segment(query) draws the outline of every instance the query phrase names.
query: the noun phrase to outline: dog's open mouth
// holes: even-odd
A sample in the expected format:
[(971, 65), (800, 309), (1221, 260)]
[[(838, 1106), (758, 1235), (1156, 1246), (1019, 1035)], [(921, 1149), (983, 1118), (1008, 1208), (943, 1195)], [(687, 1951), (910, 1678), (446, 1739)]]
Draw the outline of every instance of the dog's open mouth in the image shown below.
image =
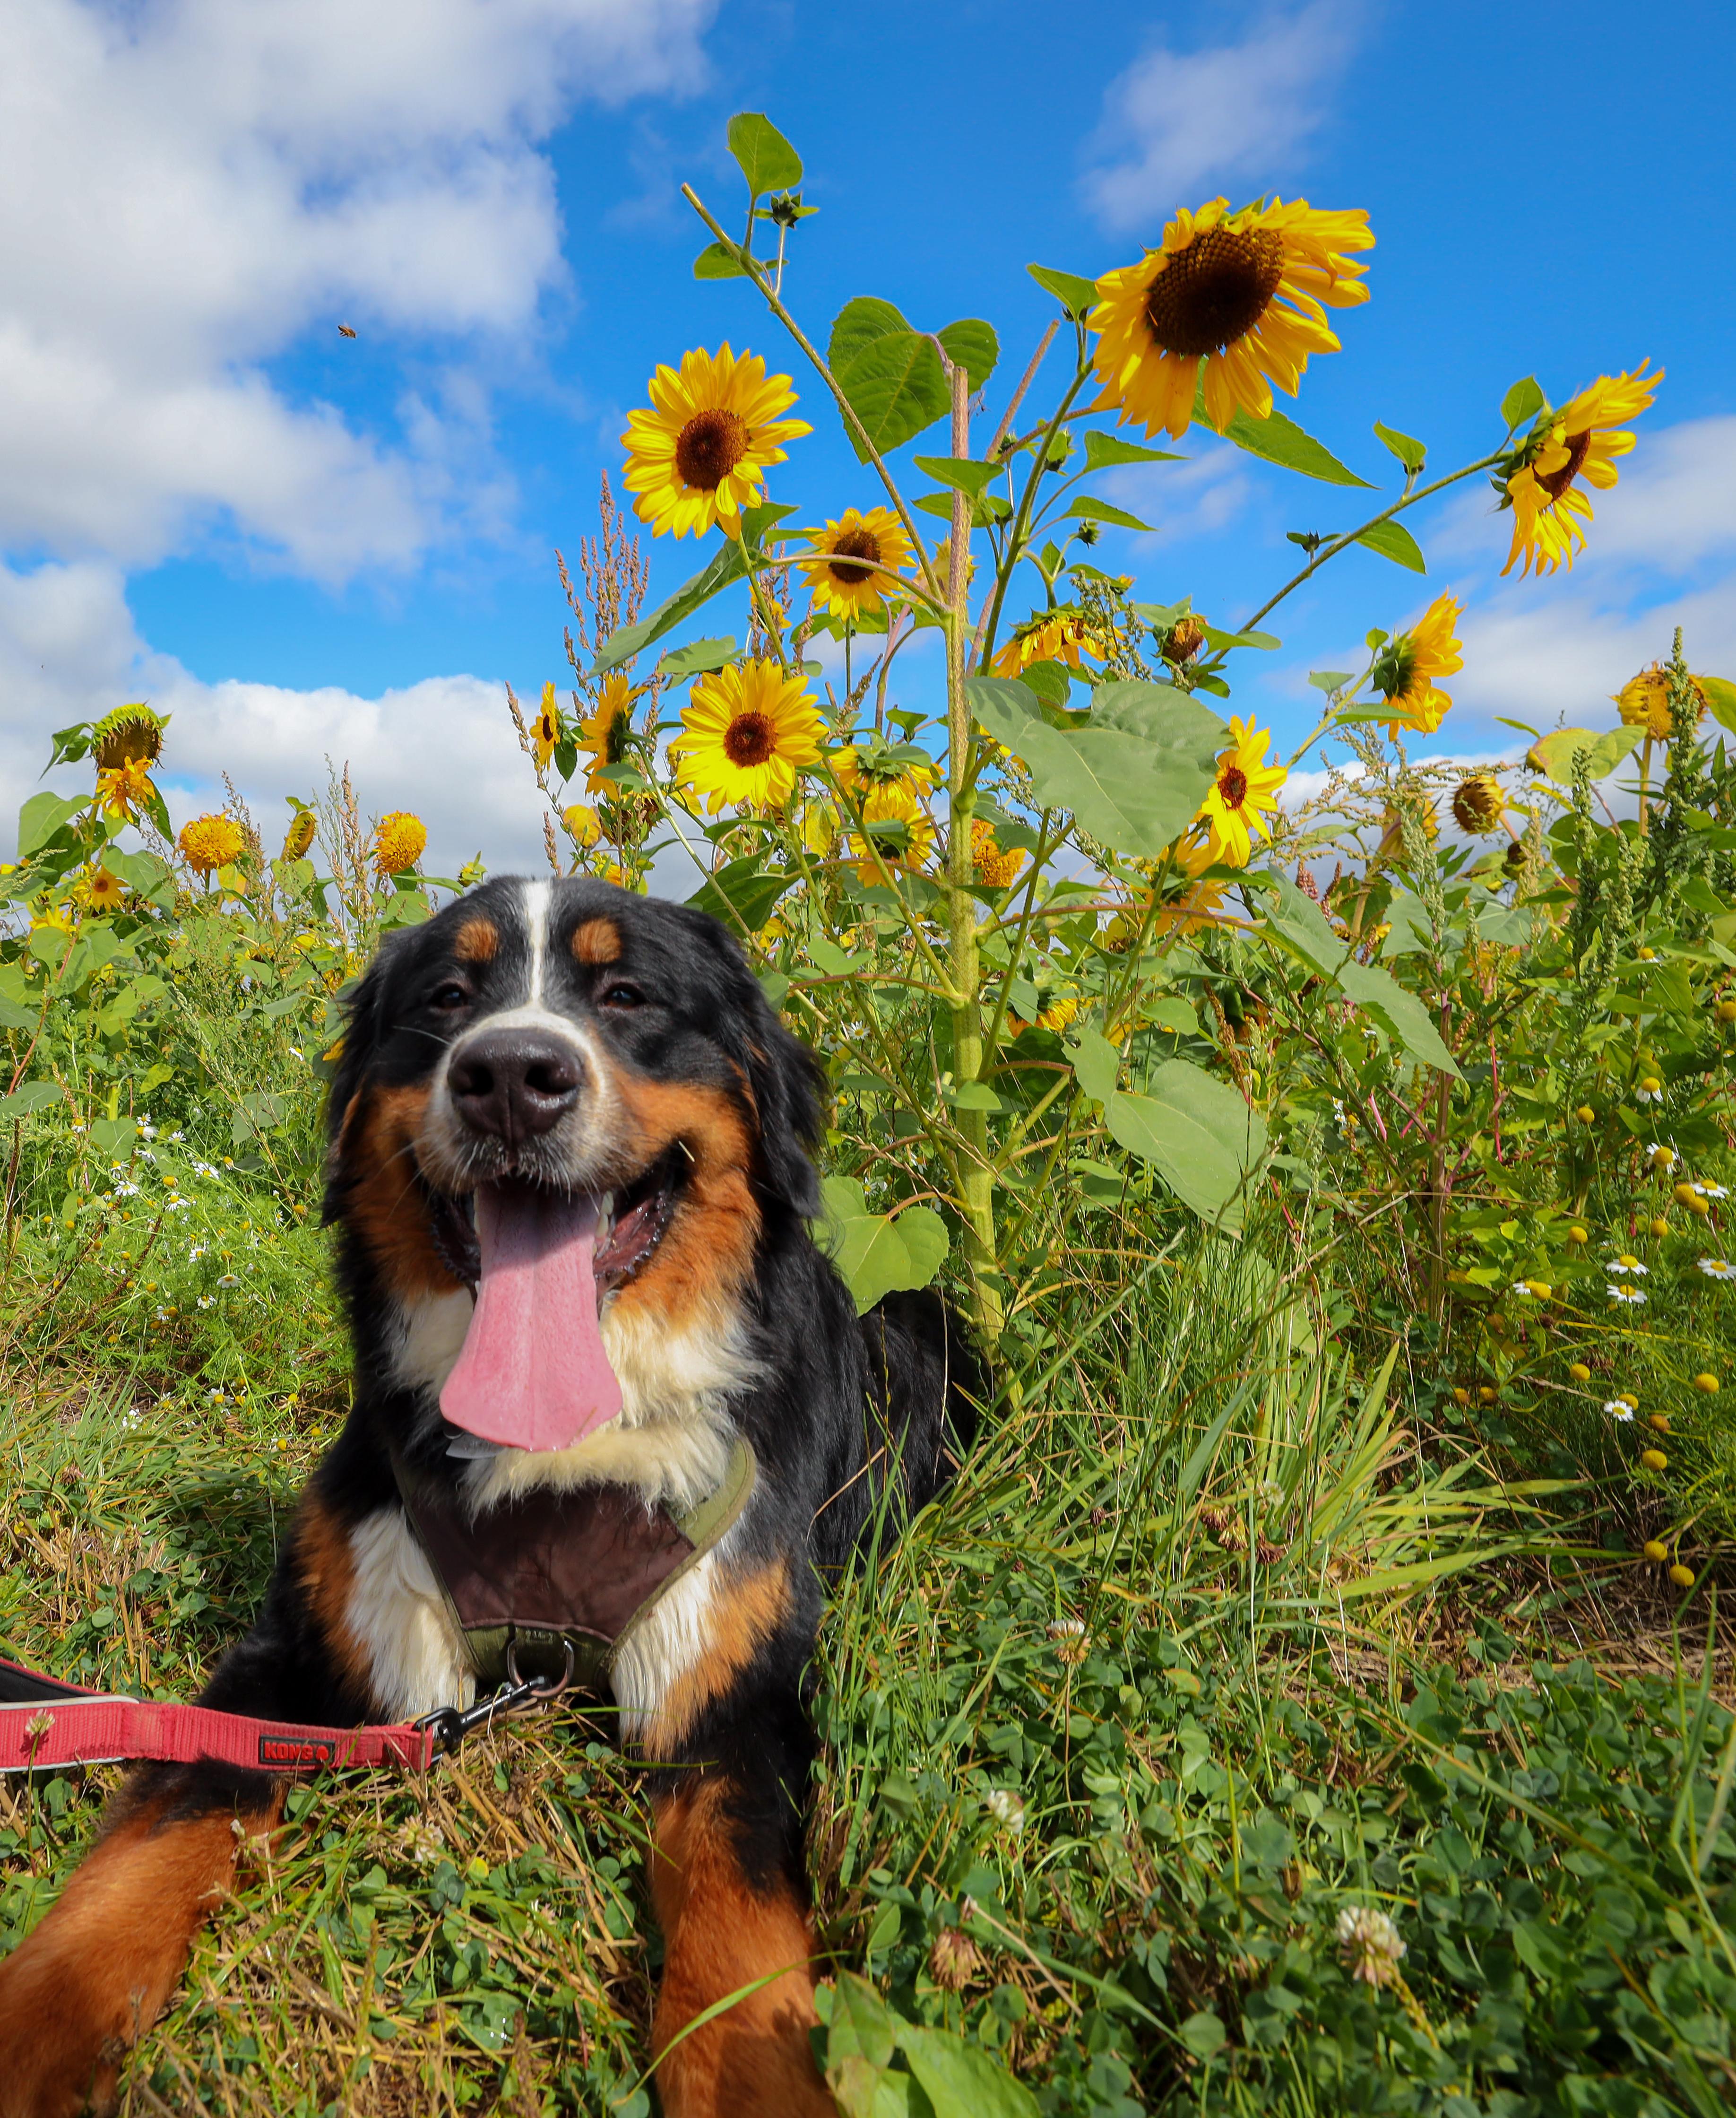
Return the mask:
[(467, 1200), (440, 1199), (435, 1208), (436, 1243), (449, 1268), (475, 1288), (476, 1305), (461, 1353), (441, 1394), (441, 1413), (450, 1423), (495, 1442), (533, 1451), (569, 1448), (620, 1412), (621, 1391), (602, 1345), (599, 1313), (603, 1297), (639, 1272), (657, 1248), (673, 1215), (683, 1158), (673, 1149), (629, 1186), (603, 1193), (565, 1192), (514, 1179), (485, 1184)]

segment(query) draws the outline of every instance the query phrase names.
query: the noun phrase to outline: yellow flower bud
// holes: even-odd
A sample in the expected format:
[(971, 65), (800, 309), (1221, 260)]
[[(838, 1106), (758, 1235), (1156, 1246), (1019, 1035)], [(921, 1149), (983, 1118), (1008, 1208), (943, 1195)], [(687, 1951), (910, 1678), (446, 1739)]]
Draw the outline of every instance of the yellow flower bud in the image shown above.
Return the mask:
[(1494, 1388), (1485, 1385), (1479, 1388), (1478, 1395), (1480, 1402), (1485, 1405), (1496, 1402), (1497, 1392)]
[(1736, 999), (1725, 998), (1719, 1001), (1716, 1009), (1717, 1020), (1724, 1023), (1736, 1022)]
[(1670, 1430), (1670, 1422), (1667, 1415), (1660, 1413), (1656, 1413), (1648, 1417), (1648, 1424), (1657, 1432), (1667, 1434)]
[(1471, 1399), (1469, 1391), (1462, 1387), (1456, 1387), (1452, 1393), (1454, 1402), (1461, 1408), (1470, 1405)]
[(1690, 1569), (1680, 1564), (1670, 1567), (1669, 1578), (1672, 1584), (1680, 1588), (1687, 1589), (1694, 1587), (1696, 1577)]
[(1567, 1239), (1569, 1243), (1577, 1246), (1583, 1246), (1589, 1242), (1588, 1231), (1581, 1226), (1573, 1225), (1567, 1230)]
[(1570, 1365), (1568, 1371), (1571, 1378), (1582, 1384), (1590, 1382), (1591, 1372), (1588, 1366), (1581, 1362), (1575, 1362)]
[(1669, 1231), (1669, 1225), (1665, 1219), (1660, 1217), (1653, 1219), (1649, 1224), (1650, 1233), (1655, 1238), (1662, 1238), (1667, 1236)]
[(1574, 1114), (1581, 1123), (1590, 1125), (1595, 1121), (1596, 1115), (1595, 1109), (1591, 1105), (1582, 1105), (1578, 1107)]
[(1650, 1448), (1641, 1452), (1640, 1461), (1644, 1467), (1655, 1472), (1661, 1472), (1667, 1468), (1668, 1458), (1663, 1451), (1655, 1448)]
[(1703, 1372), (1694, 1376), (1693, 1384), (1696, 1390), (1707, 1394), (1713, 1394), (1717, 1393), (1720, 1386), (1719, 1376), (1710, 1372)]
[(1654, 960), (1655, 956), (1655, 950), (1649, 946), (1641, 946), (1637, 951), (1637, 955), (1641, 960)]
[(1651, 1562), (1661, 1564), (1668, 1559), (1668, 1549), (1664, 1544), (1656, 1540), (1650, 1540), (1646, 1542), (1643, 1547), (1644, 1556)]
[(1641, 1078), (1638, 1085), (1641, 1092), (1648, 1095), (1655, 1095), (1660, 1093), (1661, 1086), (1660, 1081), (1655, 1076), (1648, 1075)]

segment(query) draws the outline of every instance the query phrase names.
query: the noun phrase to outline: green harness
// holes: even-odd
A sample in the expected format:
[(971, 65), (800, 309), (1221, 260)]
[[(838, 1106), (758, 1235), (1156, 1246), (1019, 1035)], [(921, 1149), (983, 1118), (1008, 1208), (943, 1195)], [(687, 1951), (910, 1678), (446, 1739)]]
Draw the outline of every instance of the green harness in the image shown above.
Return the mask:
[(736, 1438), (718, 1490), (690, 1510), (649, 1508), (630, 1488), (602, 1484), (565, 1491), (538, 1488), (474, 1515), (450, 1488), (418, 1475), (394, 1452), (394, 1469), (408, 1518), (438, 1580), (481, 1696), (514, 1676), (542, 1674), (554, 1683), (571, 1667), (570, 1683), (604, 1697), (621, 1646), (659, 1602), (736, 1521), (751, 1496), (757, 1478), (756, 1459), (746, 1440)]

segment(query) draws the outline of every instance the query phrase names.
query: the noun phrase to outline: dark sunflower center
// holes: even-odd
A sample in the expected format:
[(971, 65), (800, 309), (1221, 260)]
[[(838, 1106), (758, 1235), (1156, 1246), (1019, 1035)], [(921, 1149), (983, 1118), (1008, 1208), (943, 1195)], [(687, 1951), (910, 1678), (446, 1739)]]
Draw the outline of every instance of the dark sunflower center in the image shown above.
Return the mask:
[(723, 735), (723, 749), (732, 764), (743, 770), (763, 765), (773, 755), (776, 747), (776, 727), (769, 717), (758, 711), (746, 711), (733, 717)]
[(1537, 474), (1537, 483), (1552, 500), (1558, 500), (1581, 469), (1587, 457), (1592, 438), (1591, 429), (1568, 437), (1569, 456), (1567, 463), (1556, 471)]
[(1221, 798), (1226, 808), (1236, 810), (1243, 805), (1248, 792), (1248, 780), (1245, 773), (1237, 765), (1231, 764), (1223, 767), (1219, 776), (1218, 788)]
[(1258, 322), (1281, 284), (1285, 264), (1282, 238), (1269, 229), (1234, 231), (1219, 226), (1195, 238), (1184, 250), (1174, 254), (1147, 294), (1144, 315), (1158, 347), (1184, 358), (1220, 351), (1241, 338)]
[(833, 548), (828, 571), (834, 580), (849, 585), (870, 577), (870, 566), (847, 563), (852, 559), (866, 560), (878, 566), (883, 558), (880, 540), (870, 530), (858, 528), (841, 534)]
[(686, 486), (704, 491), (714, 491), (746, 453), (750, 439), (747, 427), (737, 414), (725, 409), (712, 408), (695, 414), (684, 425), (676, 443), (675, 459), (677, 470)]

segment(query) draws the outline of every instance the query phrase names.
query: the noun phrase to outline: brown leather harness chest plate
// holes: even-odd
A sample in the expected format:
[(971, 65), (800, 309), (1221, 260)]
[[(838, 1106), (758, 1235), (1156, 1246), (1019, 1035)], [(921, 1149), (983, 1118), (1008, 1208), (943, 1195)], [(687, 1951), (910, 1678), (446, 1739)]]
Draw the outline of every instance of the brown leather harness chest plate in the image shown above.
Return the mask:
[(575, 1681), (602, 1692), (620, 1643), (686, 1572), (718, 1542), (746, 1507), (756, 1482), (756, 1463), (749, 1444), (737, 1438), (718, 1491), (689, 1511), (649, 1506), (630, 1488), (602, 1484), (563, 1491), (539, 1487), (475, 1514), (449, 1488), (418, 1478), (399, 1460), (394, 1466), (407, 1515), (442, 1588), (480, 1690), (506, 1679), (509, 1648), (519, 1668), (558, 1673), (572, 1652)]

